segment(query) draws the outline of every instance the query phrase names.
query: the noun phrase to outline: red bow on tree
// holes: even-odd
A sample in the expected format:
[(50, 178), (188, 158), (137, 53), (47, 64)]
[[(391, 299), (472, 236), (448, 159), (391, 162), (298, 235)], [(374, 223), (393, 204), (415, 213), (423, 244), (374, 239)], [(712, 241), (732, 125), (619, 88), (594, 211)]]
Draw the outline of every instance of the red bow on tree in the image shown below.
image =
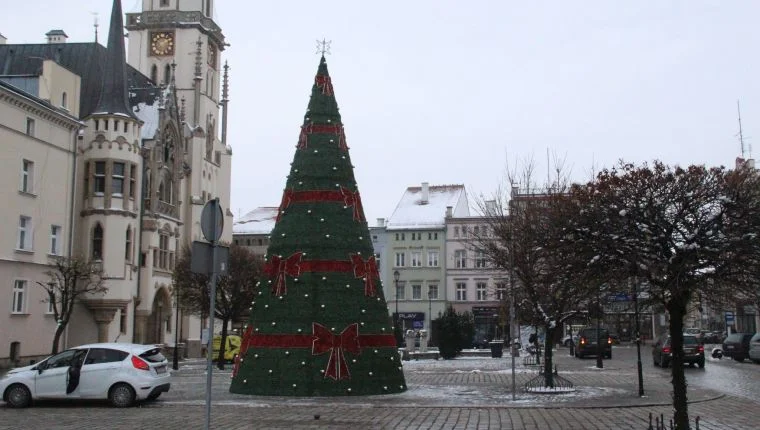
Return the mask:
[(275, 295), (283, 295), (287, 293), (286, 282), (286, 276), (294, 277), (299, 276), (301, 271), (300, 264), (303, 253), (301, 252), (296, 252), (286, 259), (284, 261), (280, 256), (274, 255), (272, 256), (269, 262), (267, 262), (264, 268), (264, 272), (271, 277), (276, 277), (275, 281), (272, 287), (272, 293)]
[(341, 187), (341, 193), (344, 199), (344, 204), (347, 206), (353, 206), (353, 216), (354, 220), (359, 221), (363, 221), (363, 209), (360, 196), (358, 191), (352, 192), (348, 189), (344, 187)]
[(345, 359), (344, 350), (357, 355), (361, 352), (359, 340), (358, 328), (358, 324), (354, 323), (345, 328), (340, 335), (335, 335), (328, 329), (324, 326), (318, 323), (313, 323), (313, 334), (312, 355), (319, 355), (327, 352), (331, 353), (325, 371), (325, 378), (329, 377), (337, 381), (345, 379), (350, 379), (350, 373)]
[(313, 125), (310, 124), (301, 126), (301, 130), (299, 135), (299, 139), (297, 148), (300, 149), (306, 149), (308, 144), (307, 140), (308, 138), (308, 134), (312, 134), (312, 126)]
[(352, 263), (354, 275), (357, 278), (364, 278), (365, 286), (365, 296), (374, 297), (376, 294), (375, 278), (379, 278), (378, 269), (375, 257), (371, 256), (366, 262), (358, 254), (351, 254), (350, 258)]
[(235, 356), (232, 374), (233, 377), (237, 375), (240, 367), (241, 361), (245, 356), (248, 349), (251, 343), (251, 339), (253, 332), (253, 327), (250, 323), (243, 334), (242, 341), (240, 346), (239, 353)]
[(330, 76), (322, 75), (315, 75), (315, 84), (322, 89), (322, 94), (330, 96), (333, 95), (333, 88)]

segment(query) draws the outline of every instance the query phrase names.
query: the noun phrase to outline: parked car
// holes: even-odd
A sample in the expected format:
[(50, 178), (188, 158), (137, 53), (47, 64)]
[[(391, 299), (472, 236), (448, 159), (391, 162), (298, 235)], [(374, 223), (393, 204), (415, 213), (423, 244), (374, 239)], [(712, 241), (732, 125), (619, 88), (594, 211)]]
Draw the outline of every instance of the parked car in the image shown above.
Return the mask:
[(573, 343), (577, 344), (578, 342), (579, 336), (577, 333), (572, 335), (572, 337), (569, 335), (565, 335), (562, 339), (562, 345), (568, 347)]
[(703, 343), (703, 332), (701, 329), (697, 328), (685, 328), (683, 332), (684, 335), (690, 335), (695, 336), (700, 343)]
[[(684, 363), (691, 365), (697, 364), (700, 369), (704, 368), (705, 364), (704, 346), (695, 335), (683, 335), (683, 341)], [(671, 339), (670, 335), (662, 335), (655, 343), (652, 350), (653, 362), (654, 366), (668, 367), (672, 361), (673, 354), (671, 344)]]
[(613, 344), (620, 344), (620, 336), (617, 332), (611, 331), (610, 333), (609, 331), (609, 336)]
[(750, 341), (753, 336), (753, 333), (732, 333), (723, 341), (723, 356), (730, 357), (736, 361), (741, 362), (749, 357), (749, 353)]
[(575, 357), (582, 358), (588, 355), (598, 355), (599, 351), (599, 347), (597, 345), (597, 340), (600, 339), (602, 343), (601, 348), (604, 357), (610, 359), (612, 358), (612, 340), (607, 329), (601, 328), (598, 332), (596, 327), (592, 327), (582, 329), (579, 333), (579, 338), (575, 348)]
[(3, 400), (11, 407), (19, 408), (28, 406), (36, 399), (107, 399), (114, 407), (128, 407), (138, 400), (153, 400), (170, 389), (170, 376), (167, 359), (160, 353), (160, 348), (154, 345), (143, 345), (123, 343), (101, 343), (75, 347), (52, 356), (36, 364), (10, 370), (0, 381), (0, 391)]
[(750, 341), (749, 358), (754, 362), (760, 364), (760, 333), (756, 333), (751, 339)]

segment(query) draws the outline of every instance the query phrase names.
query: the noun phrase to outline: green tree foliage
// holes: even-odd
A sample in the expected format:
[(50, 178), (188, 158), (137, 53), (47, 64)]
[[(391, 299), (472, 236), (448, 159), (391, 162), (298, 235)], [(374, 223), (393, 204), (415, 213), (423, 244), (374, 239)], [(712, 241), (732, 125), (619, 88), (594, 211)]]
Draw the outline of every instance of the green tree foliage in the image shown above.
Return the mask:
[[(216, 306), (215, 317), (221, 319), (221, 342), (216, 364), (220, 369), (224, 368), (224, 356), (229, 323), (242, 321), (246, 316), (257, 291), (257, 284), (262, 274), (262, 259), (253, 254), (248, 248), (232, 244), (229, 250), (228, 272), (218, 277), (215, 302)], [(190, 269), (191, 251), (186, 247), (176, 265), (173, 275), (176, 296), (183, 308), (187, 311), (207, 318), (210, 302), (209, 279), (207, 275), (192, 273)]]
[(462, 328), (462, 318), (456, 312), (452, 306), (449, 306), (442, 315), (438, 318), (439, 338), (439, 353), (442, 359), (452, 359), (459, 355), (462, 349), (462, 345), (464, 342), (464, 334)]

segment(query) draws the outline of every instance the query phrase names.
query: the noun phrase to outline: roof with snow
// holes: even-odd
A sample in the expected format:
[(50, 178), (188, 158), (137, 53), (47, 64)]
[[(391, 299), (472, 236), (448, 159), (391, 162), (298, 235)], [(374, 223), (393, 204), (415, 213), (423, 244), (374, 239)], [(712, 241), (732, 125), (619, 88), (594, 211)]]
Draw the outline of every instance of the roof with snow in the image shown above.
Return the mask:
[(233, 234), (270, 234), (274, 227), (278, 211), (278, 207), (258, 207), (233, 222)]
[(427, 202), (423, 201), (423, 186), (408, 187), (386, 225), (388, 230), (418, 229), (430, 229), (443, 228), (445, 224), (447, 207), (452, 207), (452, 217), (464, 217), (469, 216), (469, 206), (464, 185), (451, 185), (429, 186)]

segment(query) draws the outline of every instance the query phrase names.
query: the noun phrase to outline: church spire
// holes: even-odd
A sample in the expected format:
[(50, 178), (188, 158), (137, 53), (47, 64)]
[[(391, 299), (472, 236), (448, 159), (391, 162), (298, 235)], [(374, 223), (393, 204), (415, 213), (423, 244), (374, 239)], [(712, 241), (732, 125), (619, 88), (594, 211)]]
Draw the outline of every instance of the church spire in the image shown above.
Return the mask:
[(102, 114), (122, 114), (134, 119), (137, 119), (130, 108), (128, 98), (123, 19), (121, 0), (114, 0), (110, 22), (106, 56), (103, 67), (102, 84), (99, 101), (93, 113)]

